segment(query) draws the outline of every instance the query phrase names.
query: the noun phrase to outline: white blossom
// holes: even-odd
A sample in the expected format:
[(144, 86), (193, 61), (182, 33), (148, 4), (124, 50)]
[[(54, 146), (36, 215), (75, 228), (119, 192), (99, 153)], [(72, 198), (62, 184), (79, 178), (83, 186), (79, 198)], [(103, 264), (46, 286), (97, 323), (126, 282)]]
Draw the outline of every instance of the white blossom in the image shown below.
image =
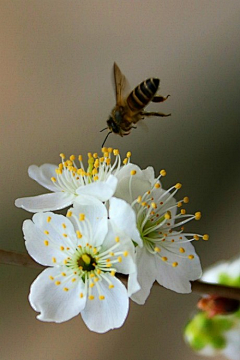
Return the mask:
[[(60, 154), (62, 161), (59, 165), (45, 164), (39, 167), (35, 165), (31, 165), (28, 170), (29, 176), (51, 192), (37, 196), (20, 198), (15, 201), (15, 205), (31, 212), (49, 211), (58, 210), (72, 205), (75, 200), (83, 204), (89, 204), (98, 201), (103, 202), (109, 200), (114, 193), (117, 185), (117, 179), (112, 173), (117, 172), (120, 167), (121, 161), (118, 151), (109, 148), (108, 151), (103, 151), (102, 158), (95, 154), (88, 153), (88, 168), (85, 170), (81, 154), (78, 158), (79, 166), (73, 154), (67, 160), (64, 154)], [(115, 157), (113, 164), (111, 161), (111, 152)]]
[[(129, 293), (122, 283), (115, 275), (116, 273), (129, 274), (136, 274), (136, 268), (134, 260), (135, 255), (134, 248), (131, 238), (121, 231), (121, 220), (117, 225), (112, 221), (108, 220), (109, 215), (105, 206), (99, 202), (93, 205), (83, 205), (75, 203), (73, 208), (69, 209), (66, 217), (49, 212), (35, 214), (32, 220), (26, 220), (23, 225), (23, 230), (28, 252), (37, 262), (48, 267), (36, 279), (31, 286), (29, 300), (35, 311), (39, 312), (38, 319), (44, 321), (62, 322), (70, 319), (80, 313), (84, 321), (90, 330), (101, 333), (105, 332), (111, 329), (120, 327), (124, 322), (128, 313), (129, 303), (129, 295), (140, 288), (132, 279), (129, 283)], [(122, 200), (115, 199), (111, 204), (109, 212), (116, 212), (115, 205), (121, 212)], [(124, 206), (125, 216), (131, 218), (133, 212), (131, 208)], [(138, 234), (135, 222), (132, 226), (132, 233), (138, 242)]]
[(132, 296), (133, 300), (140, 304), (144, 303), (148, 296), (151, 288), (155, 280), (162, 286), (180, 293), (187, 293), (191, 292), (191, 286), (190, 282), (201, 277), (201, 267), (199, 259), (190, 241), (202, 238), (208, 241), (208, 235), (193, 234), (184, 232), (183, 226), (189, 221), (194, 219), (199, 220), (201, 216), (200, 212), (190, 215), (186, 214), (185, 210), (182, 208), (178, 214), (177, 211), (183, 204), (188, 202), (187, 196), (178, 202), (173, 198), (182, 185), (178, 183), (167, 190), (163, 190), (160, 181), (161, 176), (165, 176), (166, 172), (162, 170), (158, 178), (155, 178), (154, 171), (152, 167), (142, 170), (136, 165), (130, 163), (130, 156), (129, 154), (127, 164), (118, 171), (116, 175), (118, 182), (117, 189), (114, 196), (122, 199), (129, 203), (135, 212), (137, 220), (137, 227), (143, 242), (143, 247), (136, 246), (136, 256), (138, 279), (141, 289)]

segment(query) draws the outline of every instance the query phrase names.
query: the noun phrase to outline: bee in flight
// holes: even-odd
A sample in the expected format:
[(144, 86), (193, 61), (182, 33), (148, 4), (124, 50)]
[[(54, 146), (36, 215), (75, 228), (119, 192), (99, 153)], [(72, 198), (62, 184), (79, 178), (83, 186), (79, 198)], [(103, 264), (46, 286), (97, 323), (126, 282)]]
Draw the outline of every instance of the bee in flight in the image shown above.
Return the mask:
[(150, 78), (142, 82), (133, 90), (129, 94), (128, 89), (128, 82), (116, 63), (114, 63), (113, 71), (114, 73), (114, 81), (116, 96), (116, 104), (111, 113), (107, 122), (107, 127), (101, 130), (102, 131), (108, 129), (109, 131), (101, 147), (103, 147), (108, 137), (112, 132), (121, 136), (128, 135), (131, 131), (132, 128), (137, 128), (133, 125), (146, 117), (156, 116), (163, 117), (169, 116), (172, 114), (165, 114), (158, 112), (147, 112), (143, 109), (151, 102), (164, 102), (170, 95), (166, 96), (166, 97), (156, 94), (159, 87), (160, 80), (156, 78)]

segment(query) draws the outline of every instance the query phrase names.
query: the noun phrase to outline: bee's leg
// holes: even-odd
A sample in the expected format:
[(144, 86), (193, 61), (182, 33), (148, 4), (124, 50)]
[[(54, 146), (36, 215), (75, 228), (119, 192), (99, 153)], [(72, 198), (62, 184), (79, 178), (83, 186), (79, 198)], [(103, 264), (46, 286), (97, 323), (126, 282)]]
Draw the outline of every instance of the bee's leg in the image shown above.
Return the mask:
[(156, 116), (163, 117), (167, 117), (172, 115), (170, 114), (166, 114), (158, 112), (141, 112), (141, 116), (142, 114), (143, 118), (146, 117)]
[(163, 102), (167, 100), (170, 95), (168, 95), (165, 97), (161, 95), (155, 95), (151, 101), (154, 102)]

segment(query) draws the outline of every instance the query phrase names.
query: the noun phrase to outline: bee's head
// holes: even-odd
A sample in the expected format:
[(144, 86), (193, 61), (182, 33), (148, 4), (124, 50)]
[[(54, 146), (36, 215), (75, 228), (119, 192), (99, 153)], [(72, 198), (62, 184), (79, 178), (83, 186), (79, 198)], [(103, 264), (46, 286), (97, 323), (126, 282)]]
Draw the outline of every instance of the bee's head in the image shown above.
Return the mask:
[(113, 118), (111, 115), (107, 121), (107, 123), (109, 130), (117, 134), (119, 134), (120, 129), (119, 127), (113, 119)]

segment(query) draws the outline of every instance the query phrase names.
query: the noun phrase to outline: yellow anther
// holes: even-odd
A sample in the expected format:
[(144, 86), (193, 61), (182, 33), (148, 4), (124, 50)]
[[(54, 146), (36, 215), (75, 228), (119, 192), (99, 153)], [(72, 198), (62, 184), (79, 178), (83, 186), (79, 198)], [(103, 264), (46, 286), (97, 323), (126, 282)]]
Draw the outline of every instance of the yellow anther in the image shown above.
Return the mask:
[(69, 288), (65, 287), (62, 289), (66, 292), (70, 291), (69, 290)]
[(128, 159), (126, 158), (123, 160), (123, 164), (126, 165), (128, 163)]
[(142, 197), (140, 196), (138, 196), (137, 201), (139, 204), (142, 200)]
[(76, 230), (77, 239), (78, 237), (79, 239), (82, 238), (82, 235), (80, 231), (78, 230)]
[(203, 240), (207, 241), (208, 239), (209, 241), (209, 235), (208, 234), (204, 234), (203, 236)]
[(157, 189), (161, 187), (162, 186), (158, 183), (157, 182), (154, 186), (156, 187), (154, 188), (158, 188)]
[(66, 227), (66, 224), (64, 223), (63, 222), (62, 226), (65, 230)]
[(165, 175), (166, 177), (166, 172), (163, 168), (160, 172), (160, 175), (164, 177)]
[(101, 270), (99, 269), (97, 269), (97, 274), (100, 275), (101, 274)]
[(94, 153), (93, 156), (94, 159), (97, 159), (98, 158), (98, 154), (96, 153)]
[(55, 285), (60, 285), (62, 283), (59, 281), (55, 281)]
[(178, 202), (177, 207), (181, 207), (182, 206), (182, 202)]
[(171, 239), (172, 244), (174, 241), (175, 243), (175, 239)]
[(155, 247), (154, 250), (156, 252), (160, 252), (162, 250), (158, 247)]
[(111, 268), (112, 266), (112, 264), (110, 262), (106, 264), (106, 266), (107, 268)]
[(63, 159), (65, 159), (65, 154), (64, 153), (60, 153), (60, 157)]
[(50, 275), (49, 278), (50, 280), (54, 280), (54, 277)]
[(68, 211), (66, 216), (69, 217), (73, 216), (72, 215), (72, 211)]
[(124, 257), (128, 256), (128, 251), (124, 251), (123, 256), (124, 254)]
[(118, 149), (114, 149), (113, 152), (114, 156), (120, 155), (119, 154), (119, 150)]
[(164, 262), (168, 260), (168, 258), (166, 257), (161, 257), (161, 258)]
[(65, 238), (69, 236), (65, 233), (62, 234)]
[(61, 175), (62, 173), (62, 169), (55, 169), (55, 171), (57, 175)]
[(169, 211), (167, 211), (164, 216), (166, 220), (167, 219), (171, 219), (171, 212)]
[(65, 274), (67, 273), (63, 272), (60, 274), (65, 277), (67, 275)]
[(129, 158), (131, 157), (131, 152), (129, 152), (131, 151), (127, 152), (126, 157)]
[(96, 254), (97, 252), (97, 248), (94, 247), (93, 250), (93, 254)]
[(118, 262), (122, 262), (122, 257), (120, 255), (118, 258)]
[(91, 278), (93, 278), (95, 276), (92, 272), (89, 276)]
[(94, 280), (96, 282), (100, 281), (99, 280), (99, 278), (95, 277)]
[(48, 224), (51, 220), (51, 217), (49, 215), (47, 218), (47, 219)]
[(60, 246), (60, 250), (63, 251), (64, 250), (64, 246)]
[(100, 160), (100, 162), (104, 162), (104, 157), (101, 157)]
[(84, 221), (85, 219), (85, 214), (81, 213), (79, 215), (79, 219), (80, 221)]
[(82, 298), (84, 297), (84, 294), (82, 293), (80, 293), (79, 297)]
[(112, 159), (108, 158), (105, 160), (107, 165), (109, 166), (111, 164), (111, 160)]
[(89, 159), (92, 158), (92, 153), (90, 152), (89, 151), (88, 156)]
[(177, 183), (175, 186), (176, 189), (180, 189), (182, 186), (182, 184), (181, 183)]
[(194, 235), (193, 237), (195, 240), (199, 240), (199, 236), (198, 235)]
[(59, 163), (59, 170), (62, 170), (63, 168), (63, 164), (61, 163)]
[(182, 247), (180, 247), (179, 250), (180, 253), (185, 253), (185, 249)]
[(93, 177), (94, 182), (95, 181), (99, 180), (99, 177), (97, 175)]
[(177, 267), (178, 266), (178, 262), (173, 262), (172, 265), (172, 267)]
[(89, 288), (92, 288), (96, 285), (93, 283), (92, 282), (89, 286), (91, 287)]
[(91, 262), (91, 257), (89, 255), (85, 254), (83, 254), (82, 257), (82, 259), (86, 265), (89, 265)]
[(73, 164), (71, 160), (67, 160), (66, 162), (68, 166), (72, 166)]
[(99, 295), (99, 300), (104, 300), (105, 298), (105, 296), (101, 295)]
[(54, 182), (56, 182), (57, 181), (55, 177), (51, 177), (51, 181)]
[(147, 204), (146, 202), (142, 202), (141, 204), (144, 208)]
[[(116, 255), (112, 252), (109, 252), (110, 257), (111, 256), (112, 256)], [(110, 261), (110, 260), (109, 259), (109, 261)]]
[(70, 281), (75, 282), (76, 280), (76, 278), (72, 278), (72, 280)]
[(115, 287), (113, 286), (115, 285), (111, 284), (109, 285), (109, 289), (111, 289)]
[(44, 229), (44, 234), (48, 235), (49, 233), (49, 231), (45, 230)]
[(115, 272), (116, 273), (113, 269), (110, 273), (111, 276), (115, 276)]
[(48, 240), (44, 240), (44, 245), (47, 246), (49, 245), (49, 241)]
[(93, 295), (89, 295), (88, 299), (91, 300), (95, 299), (94, 298), (94, 296)]
[(92, 171), (92, 175), (96, 175), (98, 172), (98, 171), (95, 167)]
[(132, 175), (136, 175), (136, 170), (131, 170), (130, 174)]
[(181, 209), (181, 214), (184, 215), (186, 214), (186, 210), (185, 209)]
[(121, 239), (117, 236), (116, 238), (115, 236), (115, 242), (117, 242), (117, 244), (120, 240)]
[(157, 209), (157, 204), (154, 202), (152, 202), (151, 205), (152, 208)]
[(114, 152), (113, 151), (113, 150), (110, 146), (108, 149), (109, 154), (110, 153)]
[(188, 197), (184, 197), (183, 200), (184, 203), (188, 203), (189, 202), (189, 198)]
[(105, 151), (103, 155), (104, 155), (104, 158), (108, 158), (109, 156), (109, 155), (108, 151)]
[(104, 147), (101, 149), (102, 153), (108, 152), (106, 151), (109, 150), (105, 147)]
[(195, 215), (195, 220), (200, 220), (201, 218), (201, 212), (196, 212)]
[(55, 263), (56, 263), (56, 258), (54, 257), (52, 257), (52, 262)]
[(188, 255), (188, 257), (190, 260), (194, 259), (194, 255)]

